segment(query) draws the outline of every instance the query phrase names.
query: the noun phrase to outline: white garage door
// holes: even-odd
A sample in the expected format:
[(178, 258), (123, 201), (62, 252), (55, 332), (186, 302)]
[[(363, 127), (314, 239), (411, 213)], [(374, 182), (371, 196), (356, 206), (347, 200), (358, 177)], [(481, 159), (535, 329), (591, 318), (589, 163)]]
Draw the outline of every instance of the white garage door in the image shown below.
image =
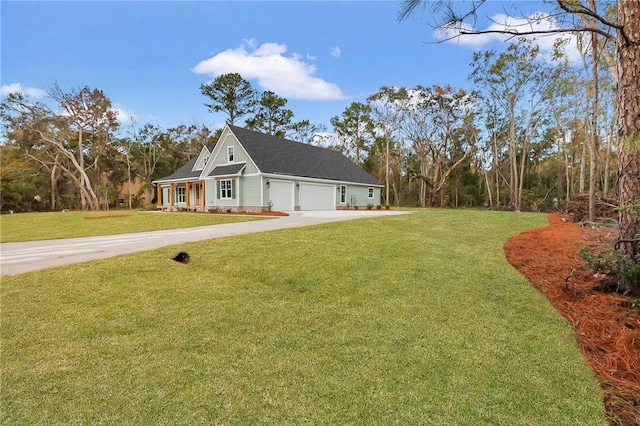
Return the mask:
[(299, 188), (300, 206), (300, 210), (335, 210), (336, 190), (336, 186), (332, 185), (306, 184), (301, 183)]
[(273, 211), (294, 211), (294, 185), (292, 181), (278, 181), (270, 180), (269, 193)]

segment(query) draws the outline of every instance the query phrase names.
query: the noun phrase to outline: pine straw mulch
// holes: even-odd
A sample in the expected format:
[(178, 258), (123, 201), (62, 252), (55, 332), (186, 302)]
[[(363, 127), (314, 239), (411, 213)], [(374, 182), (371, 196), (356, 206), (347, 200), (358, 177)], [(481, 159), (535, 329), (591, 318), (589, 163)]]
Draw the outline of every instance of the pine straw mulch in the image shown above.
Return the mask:
[(606, 250), (613, 246), (617, 235), (617, 229), (605, 226), (590, 227), (568, 222), (559, 214), (549, 214), (550, 225), (523, 233), (512, 238), (506, 243), (504, 249), (508, 261), (531, 281), (532, 285), (547, 297), (556, 310), (560, 312), (575, 329), (578, 344), (583, 354), (599, 378), (606, 410), (611, 425), (640, 425), (640, 311), (632, 307), (630, 298), (615, 293), (598, 290), (596, 279), (585, 267), (585, 263), (578, 255), (579, 249), (584, 246)]

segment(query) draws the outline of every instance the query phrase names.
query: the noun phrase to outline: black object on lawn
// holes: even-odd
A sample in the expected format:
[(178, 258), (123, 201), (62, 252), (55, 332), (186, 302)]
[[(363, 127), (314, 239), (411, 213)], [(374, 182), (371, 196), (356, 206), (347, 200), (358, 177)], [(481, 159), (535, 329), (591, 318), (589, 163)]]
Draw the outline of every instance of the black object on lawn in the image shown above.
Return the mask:
[(190, 262), (190, 256), (188, 253), (184, 252), (179, 252), (173, 259), (174, 261), (179, 262), (185, 264), (189, 264)]

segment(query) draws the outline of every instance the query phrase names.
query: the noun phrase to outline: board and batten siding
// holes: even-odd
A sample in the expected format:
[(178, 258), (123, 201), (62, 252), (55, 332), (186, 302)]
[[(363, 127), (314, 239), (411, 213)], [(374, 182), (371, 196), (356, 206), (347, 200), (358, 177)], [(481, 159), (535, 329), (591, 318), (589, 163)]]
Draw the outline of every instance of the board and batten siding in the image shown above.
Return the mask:
[[(218, 154), (214, 160), (213, 167), (220, 165), (227, 165), (229, 164), (247, 162), (242, 174), (253, 174), (258, 173), (258, 170), (244, 150), (237, 141), (235, 137), (230, 134), (223, 141)], [(234, 159), (233, 163), (228, 163), (228, 146), (234, 146)]]

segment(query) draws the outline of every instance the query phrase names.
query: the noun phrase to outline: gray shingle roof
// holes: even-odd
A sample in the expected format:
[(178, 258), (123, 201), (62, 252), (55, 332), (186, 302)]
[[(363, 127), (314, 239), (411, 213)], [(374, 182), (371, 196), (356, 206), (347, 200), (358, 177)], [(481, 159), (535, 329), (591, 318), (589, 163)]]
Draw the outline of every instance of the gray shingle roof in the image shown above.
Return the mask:
[[(380, 186), (381, 183), (338, 151), (301, 143), (278, 137), (272, 136), (235, 126), (228, 126), (259, 169), (263, 173), (333, 180), (338, 181)], [(196, 179), (201, 175), (201, 171), (192, 171), (197, 158), (193, 158), (171, 175), (155, 181), (165, 181), (183, 179)], [(209, 176), (231, 175), (240, 172), (245, 163), (216, 166)]]
[(238, 163), (227, 165), (219, 165), (214, 168), (209, 174), (209, 176), (222, 176), (235, 175), (239, 173), (246, 165), (246, 163)]
[(314, 146), (260, 133), (235, 126), (229, 127), (261, 172), (267, 173), (326, 179), (372, 185), (382, 185), (377, 180), (338, 151)]
[(201, 175), (201, 170), (197, 171), (192, 171), (192, 170), (197, 160), (197, 156), (188, 161), (185, 165), (181, 167), (177, 170), (173, 174), (166, 177), (160, 179), (156, 179), (159, 181), (172, 180), (180, 179), (197, 178)]

